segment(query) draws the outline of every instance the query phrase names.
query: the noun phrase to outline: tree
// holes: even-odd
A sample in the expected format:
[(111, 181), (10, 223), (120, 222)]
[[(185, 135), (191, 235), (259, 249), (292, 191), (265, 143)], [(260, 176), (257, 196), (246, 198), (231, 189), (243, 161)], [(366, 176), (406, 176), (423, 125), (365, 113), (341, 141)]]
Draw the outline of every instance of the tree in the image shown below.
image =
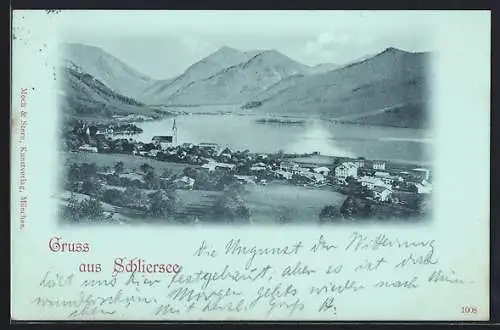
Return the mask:
[(217, 190), (223, 190), (233, 185), (236, 181), (235, 177), (231, 174), (227, 173), (224, 173), (219, 179), (217, 184), (216, 187)]
[(81, 201), (80, 208), (82, 215), (92, 221), (94, 221), (102, 219), (103, 213), (103, 208), (100, 201), (98, 199), (94, 198), (91, 198)]
[(140, 189), (136, 187), (129, 187), (122, 193), (124, 205), (127, 205), (127, 207), (143, 210), (145, 211), (147, 209), (149, 201), (146, 196), (144, 192)]
[(174, 209), (175, 200), (164, 191), (158, 190), (150, 195), (150, 202), (148, 210), (148, 214), (157, 217), (165, 217), (170, 215), (173, 213)]
[(288, 207), (280, 207), (280, 214), (279, 212), (278, 222), (281, 224), (285, 224), (293, 222), (293, 209)]
[(240, 162), (236, 167), (236, 173), (245, 175), (250, 173), (251, 164), (250, 163)]
[(337, 157), (335, 157), (333, 162), (333, 166), (334, 168), (340, 165), (341, 163), (341, 159)]
[(66, 210), (68, 212), (66, 212), (69, 218), (74, 221), (78, 221), (80, 217), (80, 206), (79, 202), (76, 197), (73, 193), (71, 193)]
[(172, 176), (173, 172), (170, 170), (166, 168), (165, 168), (162, 173), (160, 177), (163, 178), (170, 178), (168, 177)]
[(94, 197), (99, 197), (102, 192), (102, 185), (94, 178), (84, 179), (82, 186), (82, 193)]
[(352, 185), (357, 183), (357, 181), (354, 177), (350, 176), (347, 176), (345, 180), (348, 185)]
[(81, 138), (78, 134), (72, 133), (68, 133), (64, 138), (66, 148), (68, 149), (66, 150), (75, 150), (83, 144), (85, 143), (85, 140)]
[(84, 178), (88, 178), (95, 177), (97, 174), (97, 167), (95, 163), (89, 163), (91, 164), (85, 163), (84, 163), (80, 165), (80, 174), (82, 179)]
[(146, 163), (145, 163), (140, 166), (140, 169), (142, 172), (147, 174), (149, 172), (153, 170), (153, 167), (150, 165)]
[(333, 205), (327, 205), (320, 211), (319, 215), (319, 219), (321, 223), (328, 222), (330, 222), (334, 220), (338, 220), (340, 217), (340, 213), (338, 209), (338, 208)]
[(124, 169), (124, 163), (122, 161), (118, 161), (120, 162), (115, 163), (114, 168), (114, 172), (115, 174), (119, 174), (123, 173)]
[(115, 205), (122, 206), (124, 205), (123, 193), (120, 190), (116, 189), (108, 189), (103, 193), (102, 200), (107, 203)]
[(225, 222), (233, 222), (239, 220), (248, 221), (251, 215), (248, 207), (243, 200), (237, 190), (233, 189), (228, 189), (218, 198), (212, 210), (212, 213), (214, 217)]
[(360, 211), (360, 215), (364, 218), (368, 218), (373, 217), (376, 213), (376, 209), (375, 205), (372, 204), (367, 202), (364, 206)]
[(154, 170), (150, 170), (144, 174), (143, 179), (146, 184), (147, 187), (151, 189), (159, 189), (160, 187), (160, 181)]
[(351, 196), (348, 196), (342, 205), (340, 209), (340, 213), (344, 219), (348, 220), (352, 220), (358, 217), (359, 217), (360, 213), (361, 206), (359, 201), (355, 198)]
[(132, 142), (128, 141), (124, 141), (122, 145), (122, 148), (123, 152), (128, 153), (129, 153), (133, 152), (135, 148), (135, 144)]
[(78, 164), (72, 163), (68, 172), (68, 181), (71, 182), (80, 181), (81, 179), (80, 169), (78, 165)]
[(197, 174), (197, 170), (191, 167), (185, 167), (183, 171), (183, 175), (187, 176), (191, 178), (196, 178)]
[(415, 201), (415, 208), (419, 216), (428, 216), (430, 213), (432, 208), (431, 205), (431, 200), (423, 195), (419, 195), (417, 199)]
[(95, 222), (100, 220), (104, 220), (104, 211), (100, 201), (94, 198), (90, 198), (80, 201), (79, 202), (73, 194), (72, 194), (68, 202), (67, 211), (66, 213), (72, 221), (79, 222), (85, 221), (90, 222)]
[(197, 172), (196, 170), (196, 176), (192, 178), (195, 179), (194, 188), (195, 189), (203, 190), (208, 189), (210, 189), (209, 184), (209, 175), (206, 171), (202, 170), (198, 170)]

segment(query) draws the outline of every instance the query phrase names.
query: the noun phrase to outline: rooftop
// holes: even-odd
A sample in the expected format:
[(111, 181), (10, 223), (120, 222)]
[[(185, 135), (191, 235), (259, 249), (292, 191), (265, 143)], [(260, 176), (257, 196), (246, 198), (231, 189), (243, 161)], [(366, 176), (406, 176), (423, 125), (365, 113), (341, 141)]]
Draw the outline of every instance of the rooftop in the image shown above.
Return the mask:
[(388, 190), (388, 191), (392, 192), (392, 190), (386, 187), (380, 186), (374, 186), (373, 188), (373, 192), (374, 191), (381, 193), (384, 191)]
[(173, 141), (173, 137), (171, 136), (154, 136), (152, 139), (152, 141), (167, 142), (171, 142)]

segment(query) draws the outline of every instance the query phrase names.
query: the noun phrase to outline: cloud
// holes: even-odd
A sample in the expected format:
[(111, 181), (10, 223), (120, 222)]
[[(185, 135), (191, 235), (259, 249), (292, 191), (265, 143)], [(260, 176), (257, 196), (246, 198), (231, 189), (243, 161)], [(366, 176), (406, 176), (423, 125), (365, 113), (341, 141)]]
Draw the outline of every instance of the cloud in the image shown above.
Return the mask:
[(186, 36), (181, 39), (181, 47), (187, 52), (189, 57), (194, 58), (198, 58), (206, 56), (209, 52), (213, 51), (215, 47), (210, 43), (199, 38), (191, 36)]
[(349, 42), (351, 38), (348, 34), (344, 33), (321, 33), (316, 39), (316, 43), (320, 45), (324, 45), (325, 46), (333, 44), (345, 44)]
[(371, 27), (371, 31), (367, 26), (354, 28), (323, 31), (311, 37), (303, 43), (301, 48), (298, 49), (298, 57), (303, 62), (310, 65), (315, 65), (321, 63), (331, 63), (342, 64), (347, 63), (357, 58), (376, 53), (381, 51), (386, 48), (391, 47), (401, 48), (410, 51), (417, 51), (428, 50), (425, 46), (428, 36), (418, 29), (386, 29)]
[(307, 62), (314, 64), (326, 62), (338, 62), (342, 60), (342, 52), (344, 52), (346, 48), (350, 47), (353, 42), (353, 38), (346, 32), (323, 32), (318, 35), (312, 40), (307, 41), (303, 51), (302, 57), (308, 59)]

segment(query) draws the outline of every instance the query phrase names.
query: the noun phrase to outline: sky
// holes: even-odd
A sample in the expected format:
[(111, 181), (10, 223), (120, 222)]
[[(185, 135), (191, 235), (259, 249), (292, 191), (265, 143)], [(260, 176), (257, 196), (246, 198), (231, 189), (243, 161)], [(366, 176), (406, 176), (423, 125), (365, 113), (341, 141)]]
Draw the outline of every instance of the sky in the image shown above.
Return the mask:
[[(73, 11), (64, 13), (63, 17), (67, 26), (62, 37), (63, 41), (76, 42), (99, 47), (110, 53), (139, 71), (155, 79), (166, 79), (181, 74), (187, 67), (212, 53), (224, 45), (244, 51), (274, 49), (297, 61), (309, 65), (324, 63), (343, 64), (364, 56), (377, 53), (389, 47), (394, 47), (408, 51), (432, 51), (432, 28), (439, 23), (439, 13), (422, 11), (301, 11), (216, 11), (108, 12)], [(93, 24), (88, 24), (90, 18)]]

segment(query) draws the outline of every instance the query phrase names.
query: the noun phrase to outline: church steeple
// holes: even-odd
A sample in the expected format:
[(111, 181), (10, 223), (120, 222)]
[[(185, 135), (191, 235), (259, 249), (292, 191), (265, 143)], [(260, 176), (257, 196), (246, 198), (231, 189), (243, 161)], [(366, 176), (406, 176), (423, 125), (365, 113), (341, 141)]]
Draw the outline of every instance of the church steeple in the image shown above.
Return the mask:
[(172, 130), (173, 144), (176, 145), (177, 145), (177, 128), (176, 121), (174, 118), (173, 123)]

